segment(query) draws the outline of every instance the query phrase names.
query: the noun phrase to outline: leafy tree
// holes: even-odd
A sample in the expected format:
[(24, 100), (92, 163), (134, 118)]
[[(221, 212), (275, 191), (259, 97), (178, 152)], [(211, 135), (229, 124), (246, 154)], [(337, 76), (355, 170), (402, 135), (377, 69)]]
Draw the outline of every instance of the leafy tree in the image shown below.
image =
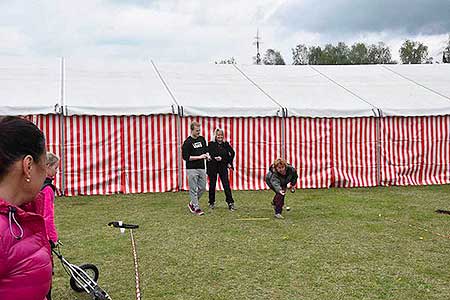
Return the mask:
[(304, 44), (300, 44), (293, 48), (292, 50), (293, 58), (292, 56), (293, 61), (292, 65), (304, 65), (308, 64), (308, 49)]
[(315, 65), (321, 64), (322, 50), (320, 46), (310, 46), (308, 50), (308, 64)]
[(273, 49), (267, 49), (266, 52), (263, 57), (263, 64), (268, 65), (285, 65), (285, 62), (279, 51), (277, 51)]
[(335, 64), (335, 49), (333, 45), (331, 44), (326, 44), (323, 49), (320, 57), (320, 61), (319, 64), (323, 64), (328, 65)]
[(349, 57), (350, 51), (349, 47), (343, 42), (339, 42), (335, 47), (335, 64), (339, 65), (343, 65), (351, 63), (350, 62)]
[(442, 57), (443, 63), (450, 63), (450, 35), (449, 33), (447, 44), (443, 52), (443, 59)]
[(356, 43), (352, 45), (352, 46), (349, 53), (349, 60), (350, 64), (368, 64), (369, 62), (368, 54), (369, 52), (367, 46), (363, 43)]
[(235, 64), (237, 63), (234, 57), (231, 57), (231, 58), (218, 61), (215, 62), (215, 64)]
[(345, 43), (341, 42), (340, 42), (335, 46), (331, 44), (326, 44), (322, 52), (320, 64), (335, 65), (342, 65), (349, 64), (349, 55), (350, 51), (348, 47)]
[(428, 47), (426, 46), (422, 43), (416, 41), (406, 40), (402, 45), (399, 51), (400, 55), (400, 58), (403, 64), (420, 64), (426, 62), (428, 54)]
[(297, 45), (295, 49), (292, 49), (293, 57), (293, 64), (330, 65), (364, 64), (388, 64), (395, 63), (392, 59), (390, 48), (381, 42), (368, 46), (361, 42), (353, 44), (350, 49), (344, 42), (340, 42), (335, 45), (331, 44), (327, 44), (322, 48), (319, 46), (312, 46), (308, 48), (303, 44)]
[(382, 42), (379, 42), (377, 45), (373, 44), (369, 46), (368, 51), (368, 63), (371, 64), (390, 64), (395, 63), (392, 59), (392, 54), (391, 56), (390, 48)]

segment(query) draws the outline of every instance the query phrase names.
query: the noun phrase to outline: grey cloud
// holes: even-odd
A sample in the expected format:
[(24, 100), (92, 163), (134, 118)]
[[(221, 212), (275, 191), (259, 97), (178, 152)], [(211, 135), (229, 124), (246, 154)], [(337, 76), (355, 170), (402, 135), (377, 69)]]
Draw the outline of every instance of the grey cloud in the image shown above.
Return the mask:
[(293, 32), (300, 31), (316, 32), (322, 34), (334, 34), (339, 33), (344, 35), (371, 32), (399, 32), (407, 34), (422, 34), (429, 35), (450, 32), (450, 0), (333, 0), (305, 0), (300, 3), (287, 3), (278, 9), (276, 13), (270, 18)]

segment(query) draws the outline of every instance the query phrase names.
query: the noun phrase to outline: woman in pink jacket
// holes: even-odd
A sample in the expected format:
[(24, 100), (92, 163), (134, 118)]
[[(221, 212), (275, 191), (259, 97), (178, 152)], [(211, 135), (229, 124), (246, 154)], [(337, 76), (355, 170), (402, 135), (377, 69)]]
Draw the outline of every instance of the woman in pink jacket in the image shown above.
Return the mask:
[[(43, 185), (41, 189), (41, 193), (44, 197), (41, 197), (35, 201), (36, 209), (37, 213), (44, 217), (45, 225), (46, 232), (48, 241), (52, 247), (57, 244), (58, 240), (58, 235), (55, 224), (54, 219), (54, 204), (56, 188), (52, 183), (55, 175), (57, 174), (59, 166), (59, 157), (54, 154), (50, 152), (47, 152), (46, 159), (46, 177)], [(47, 300), (52, 300), (51, 293), (51, 288), (46, 296)]]
[(52, 267), (51, 263), (50, 248), (46, 235), (43, 217), (33, 211), (33, 205), (27, 205), (37, 196), (42, 197), (39, 191), (45, 178), (46, 170), (46, 163), (45, 140), (43, 134), (32, 122), (16, 117), (7, 117), (0, 120), (0, 300), (16, 300), (20, 299), (33, 300), (44, 300), (50, 286)]

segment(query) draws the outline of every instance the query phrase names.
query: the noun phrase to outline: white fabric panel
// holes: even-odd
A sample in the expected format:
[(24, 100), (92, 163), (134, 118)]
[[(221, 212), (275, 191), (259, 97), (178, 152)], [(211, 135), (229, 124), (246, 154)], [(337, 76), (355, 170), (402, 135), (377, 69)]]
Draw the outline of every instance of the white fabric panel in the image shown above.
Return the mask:
[(281, 116), (281, 108), (243, 76), (233, 65), (203, 64), (156, 64), (157, 68), (175, 97), (179, 105), (183, 107), (184, 116), (238, 117)]
[(450, 114), (450, 101), (390, 71), (380, 65), (360, 65), (356, 66), (313, 66), (315, 68), (354, 93), (366, 100), (381, 110), (385, 116), (426, 116)]
[(59, 102), (60, 96), (60, 61), (56, 59), (49, 61), (40, 61), (5, 57), (0, 59), (0, 115), (17, 115), (48, 114), (55, 113), (55, 105)]
[(317, 117), (351, 117), (374, 116), (374, 107), (360, 99), (356, 96), (342, 88), (308, 66), (268, 66), (244, 65), (239, 67), (242, 71), (275, 100), (288, 110), (288, 116)]
[(386, 67), (395, 72), (411, 80), (444, 96), (450, 101), (450, 64), (417, 64), (413, 65), (390, 65)]
[(113, 62), (79, 63), (66, 61), (65, 66), (65, 79), (64, 83), (65, 93), (64, 104), (66, 108), (65, 112), (69, 115), (143, 115), (166, 114), (176, 112), (176, 108), (169, 94), (154, 70), (150, 62), (133, 63)]

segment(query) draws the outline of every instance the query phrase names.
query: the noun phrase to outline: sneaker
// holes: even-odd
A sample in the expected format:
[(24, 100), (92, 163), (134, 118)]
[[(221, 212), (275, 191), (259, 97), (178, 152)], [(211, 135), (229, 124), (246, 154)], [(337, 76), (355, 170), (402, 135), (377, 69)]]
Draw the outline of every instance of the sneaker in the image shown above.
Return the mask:
[(236, 211), (236, 209), (234, 205), (234, 203), (232, 203), (228, 204), (228, 206), (229, 210), (233, 212), (234, 211)]
[(191, 213), (196, 213), (196, 211), (194, 207), (190, 202), (188, 205), (188, 207)]
[(275, 213), (274, 218), (280, 219), (284, 219), (284, 217), (280, 214), (276, 214)]
[(216, 208), (215, 203), (210, 203), (209, 206), (210, 209), (215, 209)]
[(199, 208), (198, 207), (195, 211), (195, 214), (200, 215), (198, 216), (204, 215), (204, 212)]

